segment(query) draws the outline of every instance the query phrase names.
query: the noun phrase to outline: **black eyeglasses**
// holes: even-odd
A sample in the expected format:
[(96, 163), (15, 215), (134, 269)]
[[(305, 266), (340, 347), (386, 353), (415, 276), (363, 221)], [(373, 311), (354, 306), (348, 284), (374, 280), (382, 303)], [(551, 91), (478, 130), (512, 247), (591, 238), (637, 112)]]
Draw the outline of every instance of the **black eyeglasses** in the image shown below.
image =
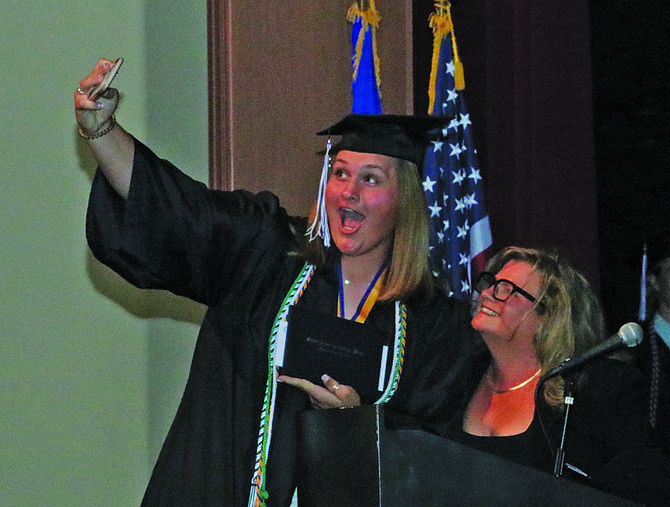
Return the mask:
[(502, 302), (506, 301), (512, 294), (517, 293), (521, 295), (534, 304), (537, 299), (510, 281), (505, 279), (497, 279), (492, 273), (486, 272), (482, 272), (479, 276), (475, 290), (481, 293), (489, 288), (493, 287), (492, 296), (495, 299)]

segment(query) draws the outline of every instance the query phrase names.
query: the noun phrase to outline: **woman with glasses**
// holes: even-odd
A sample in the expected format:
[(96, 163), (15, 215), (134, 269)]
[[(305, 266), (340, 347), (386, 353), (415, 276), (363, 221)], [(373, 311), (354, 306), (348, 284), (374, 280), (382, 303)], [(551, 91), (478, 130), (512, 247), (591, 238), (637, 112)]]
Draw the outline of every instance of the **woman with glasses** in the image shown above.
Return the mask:
[[(642, 443), (647, 437), (646, 433), (642, 375), (632, 366), (619, 360), (604, 358), (592, 361), (572, 375), (560, 376), (541, 382), (543, 374), (569, 357), (579, 356), (604, 339), (604, 323), (599, 303), (584, 277), (556, 255), (544, 251), (511, 247), (494, 256), (475, 287), (479, 293), (472, 322), (486, 346), (481, 355), (480, 367), (472, 373), (460, 416), (449, 431), (449, 437), (467, 445), (552, 473), (580, 480), (619, 495), (655, 504), (655, 493), (667, 501), (667, 487), (663, 493), (664, 476), (648, 481), (665, 464), (657, 463), (655, 453), (651, 459)], [(564, 445), (564, 463), (555, 464), (566, 420), (566, 394), (574, 400), (568, 413)], [(636, 473), (635, 466), (652, 462), (655, 471), (643, 468), (641, 475)], [(643, 485), (654, 484), (654, 492)]]

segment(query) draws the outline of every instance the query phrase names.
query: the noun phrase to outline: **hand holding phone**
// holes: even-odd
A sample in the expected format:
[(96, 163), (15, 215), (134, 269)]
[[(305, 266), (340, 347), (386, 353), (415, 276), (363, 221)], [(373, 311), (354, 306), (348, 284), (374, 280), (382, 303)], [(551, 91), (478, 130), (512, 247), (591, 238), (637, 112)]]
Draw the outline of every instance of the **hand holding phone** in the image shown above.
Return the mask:
[(95, 101), (103, 93), (108, 89), (111, 83), (116, 76), (124, 60), (123, 58), (118, 58), (115, 63), (111, 70), (106, 74), (102, 82), (91, 91), (89, 92), (88, 97), (90, 100)]

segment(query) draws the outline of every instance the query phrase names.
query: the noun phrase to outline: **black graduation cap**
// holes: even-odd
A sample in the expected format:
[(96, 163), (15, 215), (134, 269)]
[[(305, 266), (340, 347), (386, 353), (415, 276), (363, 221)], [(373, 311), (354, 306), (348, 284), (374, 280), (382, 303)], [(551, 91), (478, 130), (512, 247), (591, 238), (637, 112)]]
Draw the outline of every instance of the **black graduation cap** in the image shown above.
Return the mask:
[[(380, 114), (349, 114), (335, 124), (318, 132), (317, 135), (343, 136), (334, 148), (339, 151), (346, 150), (355, 152), (379, 154), (414, 162), (421, 173), (423, 160), (427, 147), (430, 143), (429, 133), (450, 123), (451, 119), (443, 116), (423, 116)], [(324, 202), (329, 170), (330, 136), (329, 138), (321, 174), (315, 217), (307, 232), (310, 241), (320, 236), (327, 248), (330, 244), (330, 235)]]
[(337, 123), (317, 133), (317, 135), (341, 135), (342, 139), (336, 146), (336, 150), (347, 150), (357, 152), (379, 154), (415, 162), (420, 169), (427, 147), (430, 142), (429, 133), (448, 124), (451, 119), (443, 116), (422, 116), (383, 114), (349, 114)]

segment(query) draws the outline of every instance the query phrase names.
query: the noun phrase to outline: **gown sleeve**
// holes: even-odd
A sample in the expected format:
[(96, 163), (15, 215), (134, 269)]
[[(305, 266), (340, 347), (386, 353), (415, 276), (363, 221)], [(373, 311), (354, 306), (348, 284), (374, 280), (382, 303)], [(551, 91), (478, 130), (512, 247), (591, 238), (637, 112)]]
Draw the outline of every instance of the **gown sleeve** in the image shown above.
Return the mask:
[(90, 196), (86, 222), (87, 241), (95, 257), (139, 288), (164, 289), (210, 306), (216, 302), (223, 291), (242, 289), (250, 279), (268, 273), (278, 257), (289, 248), (294, 240), (290, 223), (293, 219), (279, 205), (278, 198), (267, 191), (255, 195), (243, 190), (228, 192), (212, 190), (184, 174), (169, 162), (161, 159), (136, 139), (131, 185), (127, 201), (117, 195), (99, 170), (95, 177)]

